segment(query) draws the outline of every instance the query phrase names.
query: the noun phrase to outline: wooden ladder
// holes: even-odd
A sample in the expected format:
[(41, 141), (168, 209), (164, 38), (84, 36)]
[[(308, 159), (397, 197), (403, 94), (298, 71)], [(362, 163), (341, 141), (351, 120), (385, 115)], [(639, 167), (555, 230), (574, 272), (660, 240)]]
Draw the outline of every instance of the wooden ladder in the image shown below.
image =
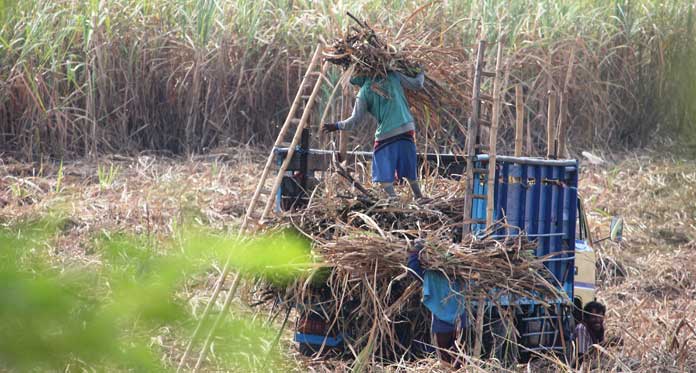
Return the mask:
[[(334, 87), (324, 75), (328, 67), (328, 62), (323, 63), (319, 69), (323, 45), (319, 44), (315, 51), (304, 75), (284, 123), (280, 130), (268, 157), (261, 175), (258, 180), (256, 188), (250, 201), (238, 232), (240, 238), (248, 231), (250, 222), (253, 220), (262, 225), (271, 210), (284, 175), (287, 170), (302, 136), (303, 130), (308, 126), (311, 113), (322, 84), (329, 84), (333, 89), (332, 98), (338, 84)], [(230, 271), (230, 257), (228, 257), (219, 276), (210, 299), (207, 304), (180, 360), (177, 371), (181, 371), (184, 367), (193, 345), (203, 330), (203, 325), (209, 316)], [(241, 280), (240, 273), (236, 273), (224, 301), (223, 306), (209, 330), (202, 347), (193, 371), (198, 371), (205, 359), (215, 331), (226, 314), (232, 300), (235, 296)], [(265, 188), (276, 154), (276, 150), (284, 141), (286, 135), (294, 125), (295, 131), (286, 156), (274, 178), (271, 189)], [(259, 206), (263, 206), (259, 216), (257, 210)], [(266, 199), (260, 204), (262, 195)], [(327, 115), (325, 110), (322, 120)]]
[[(484, 58), (487, 44), (482, 39), (479, 43), (475, 61), (471, 104), (472, 110), (467, 123), (466, 154), (465, 192), (464, 199), (463, 234), (471, 233), (471, 224), (486, 224), (487, 227), (492, 225), (493, 221), (495, 175), (496, 165), (496, 140), (501, 107), (501, 88), (508, 83), (501, 81), (502, 57), (503, 41), (498, 41), (495, 72), (484, 71)], [(474, 199), (480, 199), (490, 201), (487, 205), (486, 219), (472, 219), (471, 214)], [(473, 194), (474, 178), (487, 174), (488, 183), (487, 194)], [(489, 155), (488, 168), (475, 168), (477, 155), (482, 153), (486, 149)], [(494, 78), (492, 95), (481, 94), (482, 78)], [(490, 120), (483, 119), (481, 111), (483, 103), (492, 105)], [(488, 144), (484, 144), (481, 139), (481, 126), (489, 127), (489, 135)]]
[[(262, 225), (272, 208), (284, 175), (301, 140), (303, 131), (308, 125), (310, 116), (322, 84), (328, 84), (336, 91), (335, 87), (331, 84), (325, 75), (329, 62), (322, 63), (320, 70), (315, 69), (319, 66), (322, 46), (319, 44), (310, 62), (288, 114), (268, 157), (242, 223), (244, 229), (255, 211), (267, 179), (275, 157), (275, 151), (284, 140), (286, 134), (292, 126), (296, 125), (295, 133), (288, 147), (287, 154), (273, 180), (272, 188), (266, 194), (260, 216), (256, 217)], [(307, 90), (311, 87), (313, 82), (313, 87), (308, 95)], [(327, 114), (325, 110), (323, 117)], [(316, 76), (316, 80), (311, 78)]]

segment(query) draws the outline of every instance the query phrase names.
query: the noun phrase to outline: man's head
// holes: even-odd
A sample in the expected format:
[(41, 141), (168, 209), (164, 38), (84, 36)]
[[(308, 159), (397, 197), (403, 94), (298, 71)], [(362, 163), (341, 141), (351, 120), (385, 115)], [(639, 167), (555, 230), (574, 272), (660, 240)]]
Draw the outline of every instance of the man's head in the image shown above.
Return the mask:
[(584, 307), (583, 311), (583, 321), (590, 331), (594, 334), (598, 336), (603, 336), (604, 328), (604, 319), (606, 308), (603, 304), (595, 301), (592, 301), (587, 303)]

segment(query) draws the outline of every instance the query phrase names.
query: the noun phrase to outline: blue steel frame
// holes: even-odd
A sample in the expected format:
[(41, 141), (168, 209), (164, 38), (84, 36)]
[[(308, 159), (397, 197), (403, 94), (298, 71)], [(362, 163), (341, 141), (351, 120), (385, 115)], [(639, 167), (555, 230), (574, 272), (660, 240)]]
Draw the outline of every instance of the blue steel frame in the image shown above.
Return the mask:
[[(578, 164), (577, 160), (545, 160), (533, 158), (504, 157), (496, 162), (496, 175), (494, 196), (494, 220), (505, 218), (512, 228), (496, 230), (494, 237), (502, 238), (518, 235), (521, 229), (532, 239), (537, 239), (536, 256), (556, 255), (545, 261), (545, 265), (553, 274), (558, 282), (558, 286), (568, 295), (568, 299), (573, 299), (575, 246), (577, 206)], [(471, 218), (486, 220), (487, 200), (475, 199), (472, 205)], [(473, 181), (473, 193), (486, 195), (488, 190), (488, 174), (477, 174)], [(488, 169), (488, 155), (478, 156), (476, 169)], [(472, 224), (472, 232), (480, 232), (485, 229), (485, 224)], [(515, 303), (529, 303), (523, 299)]]
[(340, 335), (336, 337), (323, 336), (308, 334), (297, 332), (294, 337), (294, 341), (298, 343), (303, 343), (315, 345), (320, 346), (324, 345), (328, 347), (337, 347), (341, 345), (343, 341), (343, 337)]

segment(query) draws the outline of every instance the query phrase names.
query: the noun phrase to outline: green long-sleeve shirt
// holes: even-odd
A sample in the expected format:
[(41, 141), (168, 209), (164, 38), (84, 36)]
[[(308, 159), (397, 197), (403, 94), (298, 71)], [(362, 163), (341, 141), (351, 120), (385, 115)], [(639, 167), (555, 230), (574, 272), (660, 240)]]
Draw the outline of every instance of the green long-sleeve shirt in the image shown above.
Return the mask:
[[(389, 72), (386, 78), (379, 78), (375, 80), (367, 77), (358, 77), (351, 79), (351, 83), (361, 87), (351, 117), (338, 123), (339, 130), (350, 130), (364, 119), (364, 114), (368, 112), (377, 119), (378, 125), (375, 135), (375, 140), (378, 141), (410, 131), (415, 130), (415, 124), (406, 99), (403, 88), (418, 90), (423, 88), (424, 76), (422, 72), (412, 78), (397, 72)], [(374, 83), (383, 95), (377, 93), (373, 87)]]

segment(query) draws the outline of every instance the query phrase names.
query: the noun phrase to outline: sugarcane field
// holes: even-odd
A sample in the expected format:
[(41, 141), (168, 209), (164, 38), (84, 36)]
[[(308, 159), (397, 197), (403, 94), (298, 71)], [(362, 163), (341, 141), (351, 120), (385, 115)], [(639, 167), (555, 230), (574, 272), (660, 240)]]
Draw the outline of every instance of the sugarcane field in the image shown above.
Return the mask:
[(289, 0), (3, 0), (0, 9), (0, 372), (162, 372), (696, 372), (696, 5), (691, 1), (605, 0), (353, 0), (331, 1)]

